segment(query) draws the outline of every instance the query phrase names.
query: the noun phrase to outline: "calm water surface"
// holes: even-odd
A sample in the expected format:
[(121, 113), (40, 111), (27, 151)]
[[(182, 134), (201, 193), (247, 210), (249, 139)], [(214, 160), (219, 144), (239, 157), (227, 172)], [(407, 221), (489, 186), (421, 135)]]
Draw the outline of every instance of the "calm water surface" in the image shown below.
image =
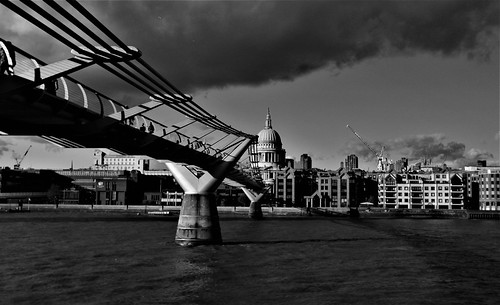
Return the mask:
[(5, 304), (364, 304), (500, 304), (500, 221), (490, 220), (335, 219), (329, 218), (274, 219), (257, 220), (221, 218), (224, 245), (183, 248), (173, 243), (177, 222), (166, 218), (127, 217), (123, 216), (86, 213), (46, 213), (0, 214), (0, 303)]

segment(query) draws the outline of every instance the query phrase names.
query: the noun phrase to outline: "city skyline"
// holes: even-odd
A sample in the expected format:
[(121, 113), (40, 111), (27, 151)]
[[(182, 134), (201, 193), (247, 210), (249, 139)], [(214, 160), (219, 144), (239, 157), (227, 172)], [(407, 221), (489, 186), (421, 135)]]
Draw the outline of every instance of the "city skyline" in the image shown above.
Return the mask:
[[(350, 125), (376, 150), (383, 145), (394, 161), (406, 156), (412, 161), (425, 158), (454, 167), (475, 163), (479, 159), (486, 159), (490, 165), (498, 165), (499, 151), (499, 101), (498, 2), (492, 1), (378, 2), (368, 1), (340, 2), (272, 1), (268, 2), (212, 1), (206, 2), (103, 1), (82, 3), (127, 44), (137, 46), (143, 53), (143, 57), (181, 90), (192, 95), (198, 104), (225, 122), (245, 132), (256, 134), (263, 128), (267, 107), (271, 110), (274, 129), (280, 134), (287, 156), (293, 156), (297, 162), (304, 152), (312, 157), (312, 167), (337, 169), (349, 154), (357, 155), (362, 169), (376, 169), (376, 159), (367, 158), (369, 151), (345, 126)], [(22, 155), (29, 146), (33, 145), (22, 167), (49, 168), (70, 168), (72, 160), (75, 168), (91, 166), (93, 148), (82, 151), (60, 149), (39, 139), (0, 137), (0, 166), (14, 166), (13, 154)], [(1, 37), (47, 62), (68, 58), (70, 53), (34, 27), (2, 7), (0, 11)], [(148, 99), (114, 79), (101, 69), (93, 68), (74, 76), (84, 83), (126, 104), (135, 105)], [(165, 118), (168, 125), (183, 120), (169, 113)], [(138, 20), (132, 27), (127, 20)], [(125, 14), (134, 16), (125, 19)]]

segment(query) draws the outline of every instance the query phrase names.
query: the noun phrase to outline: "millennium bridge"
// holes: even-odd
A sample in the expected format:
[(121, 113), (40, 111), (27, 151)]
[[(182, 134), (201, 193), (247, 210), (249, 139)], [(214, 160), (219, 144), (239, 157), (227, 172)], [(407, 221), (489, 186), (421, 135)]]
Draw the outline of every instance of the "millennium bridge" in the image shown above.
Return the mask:
[[(144, 155), (163, 161), (185, 192), (175, 238), (177, 244), (185, 246), (222, 243), (222, 239), (214, 192), (223, 183), (242, 188), (251, 201), (250, 218), (262, 218), (259, 200), (265, 192), (257, 166), (255, 146), (257, 136), (245, 133), (225, 123), (198, 105), (191, 97), (177, 88), (143, 59), (140, 50), (124, 43), (82, 5), (76, 1), (72, 0), (64, 7), (54, 1), (35, 2), (24, 0), (13, 2), (1, 0), (1, 4), (68, 48), (68, 57), (52, 63), (46, 63), (9, 42), (9, 37), (0, 37), (0, 134), (4, 136), (18, 136), (25, 135), (38, 136), (61, 147), (72, 148), (105, 148), (121, 154)], [(99, 67), (136, 89), (145, 98), (133, 107), (98, 92), (72, 78), (70, 74), (92, 66)], [(160, 117), (166, 111), (173, 110), (185, 117), (185, 121), (164, 123)]]

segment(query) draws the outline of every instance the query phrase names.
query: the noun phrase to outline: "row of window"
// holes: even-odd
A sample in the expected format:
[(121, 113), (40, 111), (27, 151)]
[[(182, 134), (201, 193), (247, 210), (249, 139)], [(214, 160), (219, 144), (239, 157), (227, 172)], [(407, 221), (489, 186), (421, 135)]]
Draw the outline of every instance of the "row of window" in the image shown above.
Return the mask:
[[(105, 164), (135, 164), (135, 161), (133, 159), (129, 161), (130, 160), (118, 159), (107, 159), (105, 162)], [(137, 164), (139, 165), (141, 160), (137, 160)]]
[(487, 179), (494, 180), (491, 178), (500, 178), (500, 174), (498, 173), (496, 174), (480, 174), (480, 179), (483, 180), (489, 180)]
[[(408, 197), (411, 195), (407, 192), (398, 192), (397, 195), (399, 197)], [(439, 192), (437, 195), (439, 197), (449, 197), (450, 195), (450, 193), (444, 192), (446, 193)], [(424, 197), (435, 197), (437, 193), (423, 193)], [(396, 195), (396, 193), (392, 193), (386, 192), (386, 196), (389, 197), (395, 197)], [(417, 197), (423, 197), (420, 195), (412, 194), (412, 196)], [(382, 194), (385, 192), (381, 191), (378, 193)]]
[(483, 197), (493, 198), (497, 198), (498, 196), (500, 199), (500, 194), (494, 193), (490, 193), (482, 191), (480, 192)]
[(495, 186), (497, 187), (491, 186), (493, 187), (488, 187), (488, 185), (480, 185), (480, 189), (483, 191), (490, 191), (494, 192), (495, 191), (500, 192), (500, 186)]
[[(397, 201), (397, 202), (402, 203), (408, 203), (410, 202), (409, 199), (405, 198), (403, 199), (399, 198)], [(438, 199), (437, 202), (440, 203), (450, 203), (450, 200), (448, 199)], [(427, 203), (436, 203), (436, 200), (434, 199), (425, 199), (424, 202)], [(383, 202), (383, 200), (380, 200), (380, 202)]]
[(114, 166), (107, 168), (110, 170), (120, 170), (131, 171), (136, 169), (139, 170), (141, 169), (137, 168), (136, 168), (128, 166)]
[[(424, 190), (430, 190), (432, 191), (436, 189), (434, 186), (426, 186), (425, 185)], [(438, 186), (437, 189), (440, 190), (449, 190), (449, 186)], [(403, 186), (405, 187), (399, 186), (398, 185), (398, 190), (407, 190), (410, 188), (407, 186)], [(411, 190), (414, 191), (422, 190), (422, 188), (420, 187), (411, 187)]]

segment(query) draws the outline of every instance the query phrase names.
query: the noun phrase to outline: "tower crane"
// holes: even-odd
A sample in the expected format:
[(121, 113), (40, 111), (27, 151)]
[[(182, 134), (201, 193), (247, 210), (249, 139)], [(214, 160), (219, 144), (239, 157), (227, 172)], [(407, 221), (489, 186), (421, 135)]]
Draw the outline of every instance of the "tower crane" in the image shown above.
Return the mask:
[(383, 156), (385, 147), (383, 145), (381, 148), (380, 152), (377, 152), (365, 141), (363, 139), (350, 125), (346, 125), (347, 128), (351, 130), (358, 139), (377, 157), (377, 170), (380, 171), (384, 171), (388, 170), (386, 162), (384, 162), (384, 158)]
[(16, 162), (15, 166), (14, 164), (14, 169), (20, 169), (20, 166), (22, 162), (28, 153), (32, 146), (33, 145), (30, 145), (24, 154), (19, 160), (19, 158), (15, 158)]

